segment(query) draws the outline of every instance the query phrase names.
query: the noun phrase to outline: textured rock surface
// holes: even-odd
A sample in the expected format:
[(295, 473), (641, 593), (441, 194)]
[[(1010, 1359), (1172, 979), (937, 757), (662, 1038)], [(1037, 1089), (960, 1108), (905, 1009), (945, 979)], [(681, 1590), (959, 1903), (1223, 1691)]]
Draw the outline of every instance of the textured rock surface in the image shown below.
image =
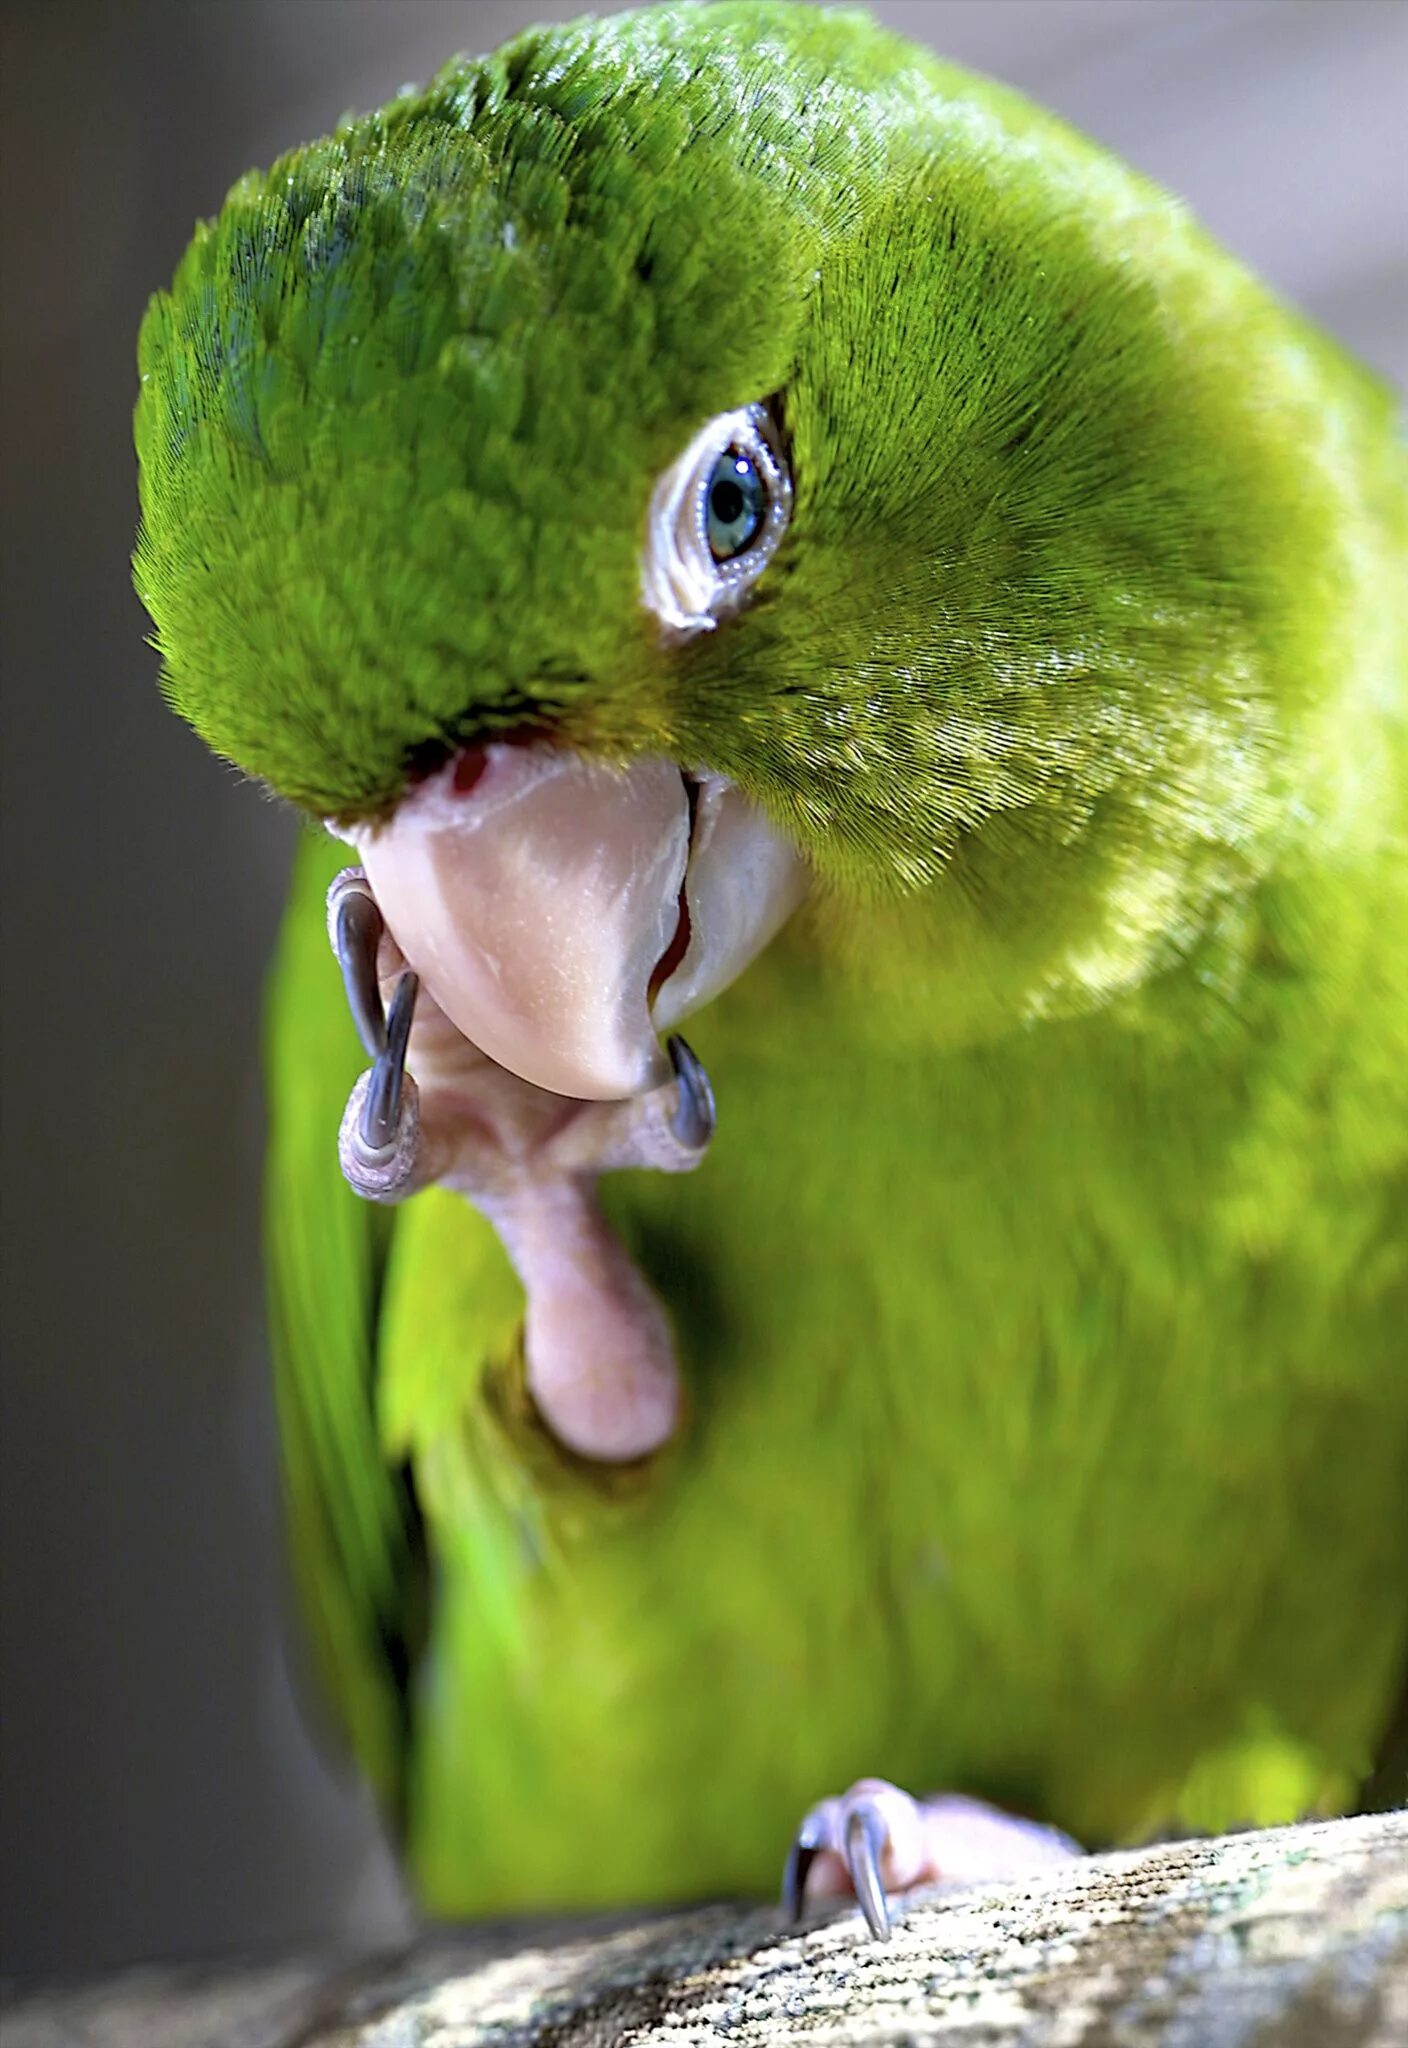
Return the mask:
[(325, 1959), (225, 1974), (141, 1972), (79, 1992), (53, 1993), (10, 2008), (3, 2025), (4, 2048), (529, 2048), (604, 2048), (619, 2041), (637, 2048), (862, 2043), (1081, 2048), (1401, 2048), (1408, 2039), (1408, 1814), (1393, 1814), (1269, 1831), (1088, 1860), (1025, 1884), (929, 1896), (907, 1907), (889, 1944), (872, 1943), (855, 1913), (796, 1934), (781, 1930), (777, 1914), (719, 1908), (626, 1926), (488, 1929), (428, 1936), (406, 1951), (356, 1961)]

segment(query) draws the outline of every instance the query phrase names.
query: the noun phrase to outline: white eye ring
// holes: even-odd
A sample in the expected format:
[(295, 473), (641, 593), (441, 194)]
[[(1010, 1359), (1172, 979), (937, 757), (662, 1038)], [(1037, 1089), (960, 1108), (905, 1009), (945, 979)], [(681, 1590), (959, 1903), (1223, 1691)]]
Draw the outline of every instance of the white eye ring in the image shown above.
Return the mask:
[[(686, 635), (713, 629), (720, 619), (737, 610), (774, 553), (788, 522), (792, 504), (792, 486), (774, 427), (765, 407), (756, 403), (715, 417), (694, 437), (678, 459), (660, 477), (651, 496), (642, 568), (642, 595), (646, 606), (672, 635)], [(731, 447), (748, 457), (766, 493), (767, 505), (760, 530), (744, 549), (726, 561), (715, 560), (707, 539), (708, 489), (717, 461)]]

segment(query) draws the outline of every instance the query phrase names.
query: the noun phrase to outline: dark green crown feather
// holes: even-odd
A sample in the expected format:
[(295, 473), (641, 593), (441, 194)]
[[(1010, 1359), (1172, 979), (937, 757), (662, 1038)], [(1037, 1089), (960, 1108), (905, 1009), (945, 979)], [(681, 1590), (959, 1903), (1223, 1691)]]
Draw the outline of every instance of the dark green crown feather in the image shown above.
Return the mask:
[[(153, 299), (141, 335), (137, 429), (143, 508), (136, 581), (156, 624), (169, 696), (216, 750), (318, 812), (365, 813), (391, 800), (418, 749), (475, 730), (563, 713), (605, 733), (639, 724), (653, 656), (637, 604), (639, 543), (650, 481), (704, 416), (773, 388), (791, 361), (802, 291), (839, 186), (863, 174), (867, 144), (829, 114), (855, 97), (854, 66), (881, 40), (868, 24), (782, 8), (729, 7), (704, 15), (678, 7), (526, 36), (486, 60), (451, 62), (430, 85), (239, 181), (216, 220), (199, 227), (169, 290)], [(783, 39), (762, 94), (755, 73), (768, 36)]]
[[(1388, 396), (1267, 296), (1160, 193), (1017, 96), (952, 70), (852, 13), (746, 2), (700, 9), (670, 6), (530, 34), (241, 181), (152, 305), (141, 338), (139, 587), (155, 621), (169, 695), (215, 749), (316, 813), (374, 816), (435, 749), (525, 722), (609, 754), (649, 748), (732, 775), (836, 874), (881, 886), (920, 884), (967, 846), (1003, 864), (1002, 892), (1052, 913), (1052, 866), (1077, 839), (1101, 838), (1113, 897), (1128, 859), (1198, 868), (1250, 855), (1285, 729), (1335, 681), (1336, 620), (1355, 602), (1357, 493), (1368, 449), (1387, 444)], [(797, 494), (791, 527), (740, 616), (684, 645), (666, 645), (639, 599), (639, 559), (652, 483), (712, 414), (774, 399)]]

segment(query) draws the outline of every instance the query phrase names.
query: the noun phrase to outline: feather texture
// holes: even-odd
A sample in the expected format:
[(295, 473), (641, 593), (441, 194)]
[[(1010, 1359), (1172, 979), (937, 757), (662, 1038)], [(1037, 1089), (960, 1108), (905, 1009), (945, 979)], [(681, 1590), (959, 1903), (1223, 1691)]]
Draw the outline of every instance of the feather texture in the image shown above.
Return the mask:
[[(519, 1288), (490, 1226), (449, 1194), (418, 1196), (384, 1233), (337, 1184), (333, 1131), (357, 1056), (321, 928), (326, 849), (302, 856), (272, 1005), (272, 1245), (292, 1528), (327, 1665), (359, 1752), (404, 1828), (421, 1890), (442, 1911), (662, 1898), (770, 1884), (793, 1821), (816, 1796), (865, 1773), (990, 1793), (1096, 1840), (1344, 1805), (1368, 1769), (1408, 1644), (1408, 1004), (1403, 451), (1390, 393), (1246, 277), (1171, 201), (1045, 115), (837, 9), (673, 6), (532, 34), (241, 182), (147, 316), (138, 422), (144, 521), (137, 562), (175, 703), (216, 748), (312, 811), (375, 819), (447, 748), (522, 724), (608, 760), (647, 750), (728, 775), (803, 848), (818, 878), (810, 907), (697, 1028), (724, 1112), (711, 1160), (690, 1182), (622, 1175), (612, 1209), (675, 1319), (693, 1407), (682, 1439), (644, 1467), (594, 1469), (554, 1445), (522, 1391)], [(709, 416), (767, 398), (781, 423), (796, 489), (790, 529), (740, 616), (684, 645), (662, 645), (638, 601), (638, 555), (652, 483)]]

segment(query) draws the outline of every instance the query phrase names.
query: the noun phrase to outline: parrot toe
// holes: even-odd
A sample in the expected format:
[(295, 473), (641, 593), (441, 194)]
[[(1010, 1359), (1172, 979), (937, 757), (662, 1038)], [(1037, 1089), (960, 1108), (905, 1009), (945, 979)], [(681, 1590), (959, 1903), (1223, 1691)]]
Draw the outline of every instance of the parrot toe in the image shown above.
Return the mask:
[(363, 1045), (374, 1064), (359, 1082), (340, 1131), (339, 1148), (344, 1172), (356, 1191), (373, 1200), (397, 1199), (415, 1168), (419, 1149), (414, 1084), (406, 1073), (406, 1061), (419, 984), (413, 971), (399, 972), (388, 1010), (382, 1007), (380, 960), (386, 937), (384, 919), (361, 869), (350, 868), (336, 877), (328, 896), (328, 931), (343, 977), (347, 1001)]
[(667, 1052), (675, 1072), (678, 1084), (677, 1106), (671, 1122), (672, 1134), (687, 1153), (702, 1154), (714, 1134), (716, 1111), (712, 1087), (703, 1065), (684, 1039), (676, 1033), (667, 1040)]
[[(358, 1080), (348, 1100), (338, 1134), (338, 1160), (347, 1183), (362, 1199), (383, 1203), (398, 1203), (424, 1183), (425, 1150), (420, 1093), (412, 1076), (404, 1070), (404, 1035), (400, 1034)], [(407, 1018), (415, 995), (413, 985), (401, 1002), (400, 1018), (393, 1003), (392, 1018), (397, 1024)], [(407, 975), (404, 982), (414, 984), (414, 976)]]
[(791, 1919), (798, 1920), (810, 1903), (854, 1895), (875, 1938), (887, 1939), (891, 1925), (888, 1895), (936, 1884), (959, 1886), (1010, 1879), (1083, 1854), (1078, 1844), (1056, 1829), (1019, 1818), (964, 1795), (949, 1794), (917, 1799), (885, 1780), (861, 1779), (844, 1794), (820, 1802), (807, 1812), (794, 1837), (784, 1870), (783, 1903)]
[(409, 971), (400, 977), (385, 1021), (385, 1043), (378, 1052), (366, 1086), (359, 1123), (359, 1138), (369, 1153), (378, 1157), (395, 1147), (400, 1129), (403, 1095), (407, 1078), (404, 1067), (419, 983), (416, 975)]
[(373, 1060), (384, 1047), (386, 1034), (378, 962), (386, 925), (361, 868), (344, 868), (332, 882), (327, 899), (329, 937), (342, 974), (347, 1001), (364, 1049)]

